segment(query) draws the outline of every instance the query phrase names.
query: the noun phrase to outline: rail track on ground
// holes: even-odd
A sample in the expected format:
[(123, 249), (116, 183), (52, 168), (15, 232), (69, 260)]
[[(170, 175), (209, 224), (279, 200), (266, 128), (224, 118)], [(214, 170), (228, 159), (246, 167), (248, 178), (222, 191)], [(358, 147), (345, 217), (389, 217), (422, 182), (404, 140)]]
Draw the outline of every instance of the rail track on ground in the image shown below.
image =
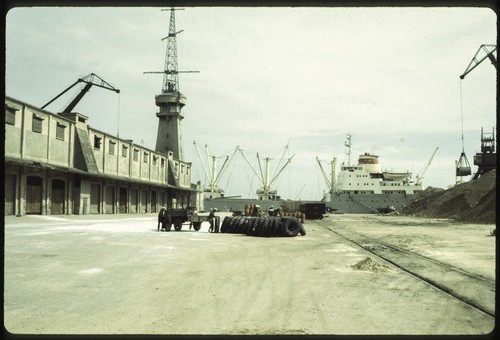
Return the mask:
[(476, 274), (467, 271), (449, 264), (413, 251), (366, 236), (344, 228), (336, 230), (324, 220), (314, 220), (313, 222), (352, 244), (365, 250), (375, 256), (405, 272), (462, 302), (494, 318), (495, 316), (495, 280)]

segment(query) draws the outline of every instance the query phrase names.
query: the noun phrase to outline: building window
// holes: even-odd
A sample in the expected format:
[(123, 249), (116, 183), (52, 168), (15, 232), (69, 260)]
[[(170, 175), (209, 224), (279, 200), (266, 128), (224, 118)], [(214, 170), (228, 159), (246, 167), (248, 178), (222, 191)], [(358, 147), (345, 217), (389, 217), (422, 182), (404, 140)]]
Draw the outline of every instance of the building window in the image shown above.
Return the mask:
[(165, 164), (165, 159), (163, 158), (161, 158), (161, 168), (164, 168)]
[(184, 165), (181, 165), (181, 173), (184, 173)]
[(56, 138), (63, 141), (65, 140), (65, 133), (66, 125), (65, 125), (58, 123), (56, 125)]
[(158, 156), (154, 155), (153, 156), (153, 165), (156, 166), (157, 164)]
[(122, 157), (127, 157), (128, 155), (128, 146), (124, 145), (122, 145)]
[(116, 142), (111, 140), (109, 142), (109, 154), (113, 155), (115, 154)]
[(15, 116), (16, 110), (12, 108), (8, 107), (6, 107), (5, 116), (5, 123), (13, 125), (15, 125)]
[(144, 163), (148, 163), (149, 158), (149, 154), (146, 152), (144, 152), (143, 157), (143, 159)]
[(133, 159), (134, 161), (138, 161), (139, 155), (139, 149), (134, 149)]
[(38, 133), (42, 133), (42, 126), (43, 120), (44, 118), (38, 116), (34, 114), (33, 113), (32, 124), (32, 131)]
[(100, 150), (102, 141), (102, 138), (95, 135), (94, 136), (94, 149), (96, 149)]

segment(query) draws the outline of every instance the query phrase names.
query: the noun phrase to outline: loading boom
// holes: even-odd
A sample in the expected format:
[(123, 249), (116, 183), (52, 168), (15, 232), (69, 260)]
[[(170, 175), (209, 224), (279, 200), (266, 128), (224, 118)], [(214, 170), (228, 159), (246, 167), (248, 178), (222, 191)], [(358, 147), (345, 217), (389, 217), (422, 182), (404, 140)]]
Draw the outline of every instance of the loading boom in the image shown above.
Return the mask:
[(58, 95), (43, 106), (41, 108), (43, 109), (60, 97), (76, 85), (81, 82), (87, 83), (84, 87), (76, 97), (72, 101), (61, 113), (70, 113), (83, 97), (90, 89), (94, 85), (106, 89), (111, 90), (117, 93), (120, 93), (120, 90), (114, 87), (92, 72), (91, 74), (79, 79)]

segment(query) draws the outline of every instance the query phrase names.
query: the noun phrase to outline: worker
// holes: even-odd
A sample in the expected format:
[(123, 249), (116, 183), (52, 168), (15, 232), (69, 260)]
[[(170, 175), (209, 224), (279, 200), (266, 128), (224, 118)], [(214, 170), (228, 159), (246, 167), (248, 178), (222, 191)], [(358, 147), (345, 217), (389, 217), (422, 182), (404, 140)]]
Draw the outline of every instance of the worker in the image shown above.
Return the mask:
[(279, 217), (281, 217), (281, 211), (280, 207), (279, 207), (275, 209), (274, 212), (274, 216)]
[[(194, 207), (192, 212), (191, 215), (193, 216), (197, 216), (198, 214), (196, 207)], [(193, 226), (193, 222), (191, 220), (190, 223), (189, 229), (191, 230)]]
[[(159, 212), (158, 217), (158, 222), (157, 229), (158, 231), (163, 230), (170, 231), (171, 225), (172, 224), (171, 217), (167, 212), (167, 207), (162, 207)], [(161, 225), (161, 230), (160, 227), (160, 223)]]
[(272, 205), (271, 206), (268, 211), (269, 212), (269, 216), (273, 217), (274, 215), (275, 217), (274, 209)]
[[(220, 216), (216, 216), (214, 217), (215, 219), (215, 233), (219, 233), (220, 221)], [(217, 212), (217, 209), (216, 210)]]
[(216, 208), (212, 208), (208, 217), (208, 220), (210, 224), (209, 230), (207, 231), (211, 232), (214, 232), (214, 227), (215, 211), (217, 210)]

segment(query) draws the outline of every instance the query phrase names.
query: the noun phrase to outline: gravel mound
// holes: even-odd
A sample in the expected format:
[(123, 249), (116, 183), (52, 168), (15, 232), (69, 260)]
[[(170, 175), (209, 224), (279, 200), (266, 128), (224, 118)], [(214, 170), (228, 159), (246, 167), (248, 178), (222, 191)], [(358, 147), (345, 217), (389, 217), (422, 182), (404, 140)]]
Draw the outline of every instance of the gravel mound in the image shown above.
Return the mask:
[(493, 170), (480, 177), (479, 179), (459, 184), (451, 188), (446, 190), (430, 187), (427, 188), (414, 199), (402, 207), (400, 213), (406, 215), (436, 218), (450, 218), (461, 222), (487, 224), (496, 224), (496, 170)]
[(358, 270), (368, 271), (375, 272), (386, 272), (391, 270), (389, 267), (376, 261), (372, 258), (370, 257), (366, 257), (365, 259), (361, 261), (356, 264), (351, 266), (353, 269)]

